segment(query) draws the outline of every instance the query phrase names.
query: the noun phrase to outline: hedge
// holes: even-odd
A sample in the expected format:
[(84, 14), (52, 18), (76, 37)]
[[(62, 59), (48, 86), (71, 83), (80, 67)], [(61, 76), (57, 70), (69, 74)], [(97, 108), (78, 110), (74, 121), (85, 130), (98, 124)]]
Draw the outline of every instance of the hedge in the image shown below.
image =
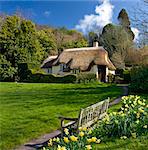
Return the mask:
[(34, 74), (30, 75), (30, 77), (24, 82), (37, 83), (75, 83), (76, 81), (76, 75), (71, 74), (73, 75), (60, 76), (56, 76), (52, 74), (46, 74), (36, 73), (38, 74)]
[(56, 76), (58, 75), (48, 74), (37, 73), (35, 74), (30, 74), (28, 78), (28, 79), (21, 81), (22, 82), (37, 83), (88, 83), (94, 81), (96, 81), (96, 75), (92, 73), (85, 73), (75, 74), (71, 74), (63, 76), (58, 76), (60, 75)]

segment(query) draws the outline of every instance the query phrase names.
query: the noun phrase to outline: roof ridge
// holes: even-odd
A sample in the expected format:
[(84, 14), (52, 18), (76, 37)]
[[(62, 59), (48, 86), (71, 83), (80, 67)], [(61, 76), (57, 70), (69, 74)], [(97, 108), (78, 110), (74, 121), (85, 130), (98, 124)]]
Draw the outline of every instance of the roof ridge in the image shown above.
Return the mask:
[(86, 50), (97, 50), (101, 48), (102, 49), (104, 49), (103, 46), (98, 46), (100, 47), (90, 47), (76, 48), (66, 49), (63, 51), (73, 51)]

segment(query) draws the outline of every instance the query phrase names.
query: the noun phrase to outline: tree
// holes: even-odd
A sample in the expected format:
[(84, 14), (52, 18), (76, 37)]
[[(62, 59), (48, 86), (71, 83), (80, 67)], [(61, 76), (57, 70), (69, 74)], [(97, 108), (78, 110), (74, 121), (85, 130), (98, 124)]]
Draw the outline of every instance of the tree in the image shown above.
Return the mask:
[(134, 38), (134, 34), (131, 29), (130, 25), (130, 21), (127, 13), (125, 9), (122, 9), (119, 14), (118, 17), (119, 24), (122, 26), (129, 35), (130, 39), (133, 40)]
[(102, 46), (107, 50), (112, 61), (116, 67), (120, 69), (124, 69), (125, 65), (125, 60), (127, 53), (127, 49), (131, 48), (133, 45), (132, 41), (129, 38), (128, 34), (124, 29), (122, 26), (112, 25), (114, 24), (108, 24), (103, 28), (102, 33), (99, 38), (99, 41)]
[(138, 28), (139, 32), (138, 45), (140, 47), (144, 47), (142, 46), (148, 45), (148, 1), (146, 0), (142, 0), (136, 8), (135, 8), (133, 12), (132, 21), (135, 27)]
[(26, 62), (39, 61), (42, 59), (42, 49), (36, 35), (37, 35), (36, 32), (35, 26), (31, 21), (22, 19), (20, 17), (16, 16), (7, 16), (3, 24), (2, 25), (0, 32), (0, 53), (3, 55), (5, 55), (7, 61), (8, 61), (11, 63), (12, 67), (17, 67), (18, 63)]

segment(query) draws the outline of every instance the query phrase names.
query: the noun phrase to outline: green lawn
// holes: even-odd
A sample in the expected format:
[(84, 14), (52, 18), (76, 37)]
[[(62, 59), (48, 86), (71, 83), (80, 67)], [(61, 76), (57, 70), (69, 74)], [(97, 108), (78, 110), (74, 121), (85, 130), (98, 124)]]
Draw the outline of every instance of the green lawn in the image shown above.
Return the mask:
[(16, 83), (0, 83), (0, 131), (1, 136), (0, 145), (0, 149), (4, 150), (11, 149), (17, 146), (41, 135), (45, 133), (48, 133), (58, 128), (60, 124), (58, 117), (60, 115), (75, 117), (78, 115), (80, 108), (84, 107), (102, 100), (108, 97), (114, 98), (120, 95), (122, 90), (114, 85), (104, 84), (61, 84), (38, 84)]
[(111, 141), (107, 141), (106, 143), (104, 142), (96, 145), (96, 150), (144, 150), (148, 149), (145, 147), (148, 147), (148, 137), (146, 136), (142, 136), (140, 137), (139, 137), (135, 139), (131, 138), (123, 140), (124, 139), (112, 139)]

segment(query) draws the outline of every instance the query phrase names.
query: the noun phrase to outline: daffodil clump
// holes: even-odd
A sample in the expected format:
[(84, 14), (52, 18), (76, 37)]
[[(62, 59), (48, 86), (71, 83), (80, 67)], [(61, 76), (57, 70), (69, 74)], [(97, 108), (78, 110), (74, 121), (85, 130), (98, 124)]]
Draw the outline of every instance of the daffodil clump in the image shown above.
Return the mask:
[(64, 130), (64, 134), (63, 138), (58, 138), (50, 139), (48, 142), (48, 147), (44, 147), (43, 150), (89, 150), (93, 149), (93, 148), (95, 144), (99, 144), (101, 141), (101, 140), (96, 138), (91, 135), (92, 134), (92, 130), (90, 129), (80, 127), (78, 132), (74, 134), (74, 133), (69, 132), (69, 129), (65, 128)]
[(122, 139), (127, 139), (125, 138), (131, 137), (135, 138), (140, 135), (145, 134), (147, 134), (148, 116), (148, 105), (146, 104), (146, 100), (143, 99), (139, 96), (129, 95), (131, 96), (126, 96), (122, 97), (122, 106), (119, 112), (115, 112), (111, 113), (104, 118), (101, 122), (99, 122), (98, 126), (93, 132), (93, 133), (97, 138), (104, 137), (118, 137)]

